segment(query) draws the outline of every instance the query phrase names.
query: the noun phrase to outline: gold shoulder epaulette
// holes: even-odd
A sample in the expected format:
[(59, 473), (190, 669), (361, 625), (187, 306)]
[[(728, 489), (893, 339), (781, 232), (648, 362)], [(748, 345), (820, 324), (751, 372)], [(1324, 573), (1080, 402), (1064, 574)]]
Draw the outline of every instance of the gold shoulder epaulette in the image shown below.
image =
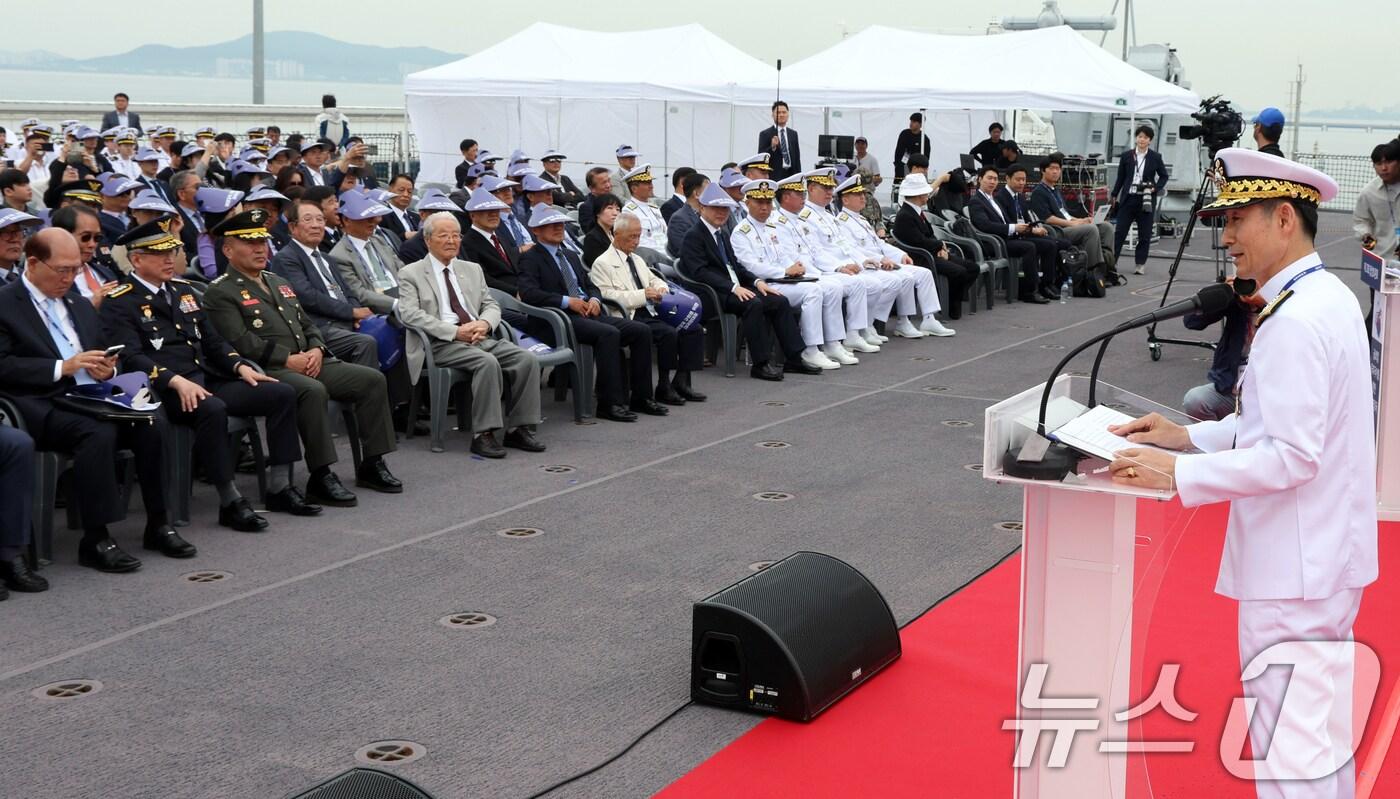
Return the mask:
[(1282, 292), (1264, 307), (1260, 312), (1256, 321), (1256, 328), (1260, 326), (1280, 308), (1284, 302), (1293, 295), (1293, 290), (1289, 289)]
[(133, 284), (129, 283), (124, 283), (111, 291), (108, 295), (109, 299), (120, 297), (130, 292), (133, 288)]

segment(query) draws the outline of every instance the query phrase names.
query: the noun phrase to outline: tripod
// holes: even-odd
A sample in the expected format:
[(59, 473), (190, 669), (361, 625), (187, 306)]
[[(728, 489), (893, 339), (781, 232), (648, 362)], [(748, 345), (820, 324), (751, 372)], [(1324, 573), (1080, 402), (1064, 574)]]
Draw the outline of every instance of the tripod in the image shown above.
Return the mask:
[[(1169, 269), (1169, 277), (1159, 304), (1159, 308), (1166, 305), (1182, 259), (1196, 225), (1199, 212), (1213, 193), (1212, 171), (1207, 167), (1191, 208), (1187, 224), (1181, 238), (1176, 255)], [(1170, 344), (1200, 347), (1215, 350), (1215, 342), (1164, 337), (1157, 337), (1155, 323), (1147, 328), (1147, 339), (1151, 360), (1155, 362), (1162, 358), (1162, 344)], [(1220, 227), (1212, 222), (1210, 226), (1212, 238), (1212, 253), (1215, 261), (1217, 282), (1225, 281), (1225, 260), (1220, 245)]]

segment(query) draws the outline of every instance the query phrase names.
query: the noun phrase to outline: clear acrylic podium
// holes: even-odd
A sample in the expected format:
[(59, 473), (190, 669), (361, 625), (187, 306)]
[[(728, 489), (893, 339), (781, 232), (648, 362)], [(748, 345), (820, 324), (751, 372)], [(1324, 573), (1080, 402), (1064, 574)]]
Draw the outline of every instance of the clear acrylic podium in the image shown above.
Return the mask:
[[(1031, 765), (1016, 769), (1014, 795), (1020, 799), (1123, 799), (1128, 763), (1124, 754), (1100, 753), (1099, 740), (1127, 741), (1129, 723), (1116, 721), (1114, 714), (1130, 708), (1134, 573), (1138, 502), (1143, 499), (1166, 501), (1175, 497), (1175, 490), (1147, 490), (1114, 485), (1107, 473), (1093, 474), (1107, 462), (1088, 457), (1063, 481), (1026, 480), (1003, 473), (1002, 456), (1035, 436), (1043, 383), (986, 409), (983, 469), (984, 479), (1020, 485), (1024, 491), (1016, 706), (1018, 720), (1098, 720), (1097, 730), (1078, 733), (1063, 768), (1047, 764), (1053, 742), (1052, 733), (1041, 733)], [(1192, 421), (1184, 414), (1100, 381), (1096, 401), (1134, 416), (1156, 411), (1182, 424)], [(1054, 383), (1051, 397), (1066, 397), (1087, 405), (1089, 379), (1062, 374)], [(1030, 669), (1038, 663), (1048, 666), (1039, 695), (1049, 707), (1025, 707), (1021, 701)], [(1097, 699), (1094, 709), (1065, 709), (1065, 701)]]
[[(1363, 279), (1375, 289), (1371, 342), (1372, 373), (1377, 410), (1376, 424), (1378, 515), (1381, 520), (1400, 521), (1400, 263), (1392, 259), (1374, 273), (1374, 283), (1363, 260)], [(1371, 254), (1373, 269), (1380, 260)]]

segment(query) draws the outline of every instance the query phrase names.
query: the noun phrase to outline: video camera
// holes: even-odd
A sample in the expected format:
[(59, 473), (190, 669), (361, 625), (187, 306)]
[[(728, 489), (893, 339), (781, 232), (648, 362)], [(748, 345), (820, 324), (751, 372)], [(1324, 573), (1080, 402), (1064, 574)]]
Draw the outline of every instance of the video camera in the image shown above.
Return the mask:
[(1179, 137), (1184, 140), (1201, 139), (1212, 157), (1220, 150), (1234, 145), (1242, 135), (1244, 124), (1243, 116), (1231, 107), (1229, 101), (1218, 95), (1202, 100), (1199, 112), (1190, 114), (1199, 124), (1179, 126)]

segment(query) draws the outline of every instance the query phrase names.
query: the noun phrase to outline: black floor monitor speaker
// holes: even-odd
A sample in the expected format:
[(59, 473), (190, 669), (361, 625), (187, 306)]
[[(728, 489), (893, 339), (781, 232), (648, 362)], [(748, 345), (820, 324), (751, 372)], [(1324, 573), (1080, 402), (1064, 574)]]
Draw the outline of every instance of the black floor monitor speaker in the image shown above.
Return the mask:
[(769, 714), (800, 721), (810, 720), (902, 655), (899, 634), (892, 613), (879, 591), (858, 571), (836, 558), (813, 552), (798, 552), (696, 603), (693, 608), (691, 696), (696, 702)]
[(304, 791), (292, 795), (287, 799), (434, 799), (431, 795), (409, 781), (378, 769), (357, 766)]

